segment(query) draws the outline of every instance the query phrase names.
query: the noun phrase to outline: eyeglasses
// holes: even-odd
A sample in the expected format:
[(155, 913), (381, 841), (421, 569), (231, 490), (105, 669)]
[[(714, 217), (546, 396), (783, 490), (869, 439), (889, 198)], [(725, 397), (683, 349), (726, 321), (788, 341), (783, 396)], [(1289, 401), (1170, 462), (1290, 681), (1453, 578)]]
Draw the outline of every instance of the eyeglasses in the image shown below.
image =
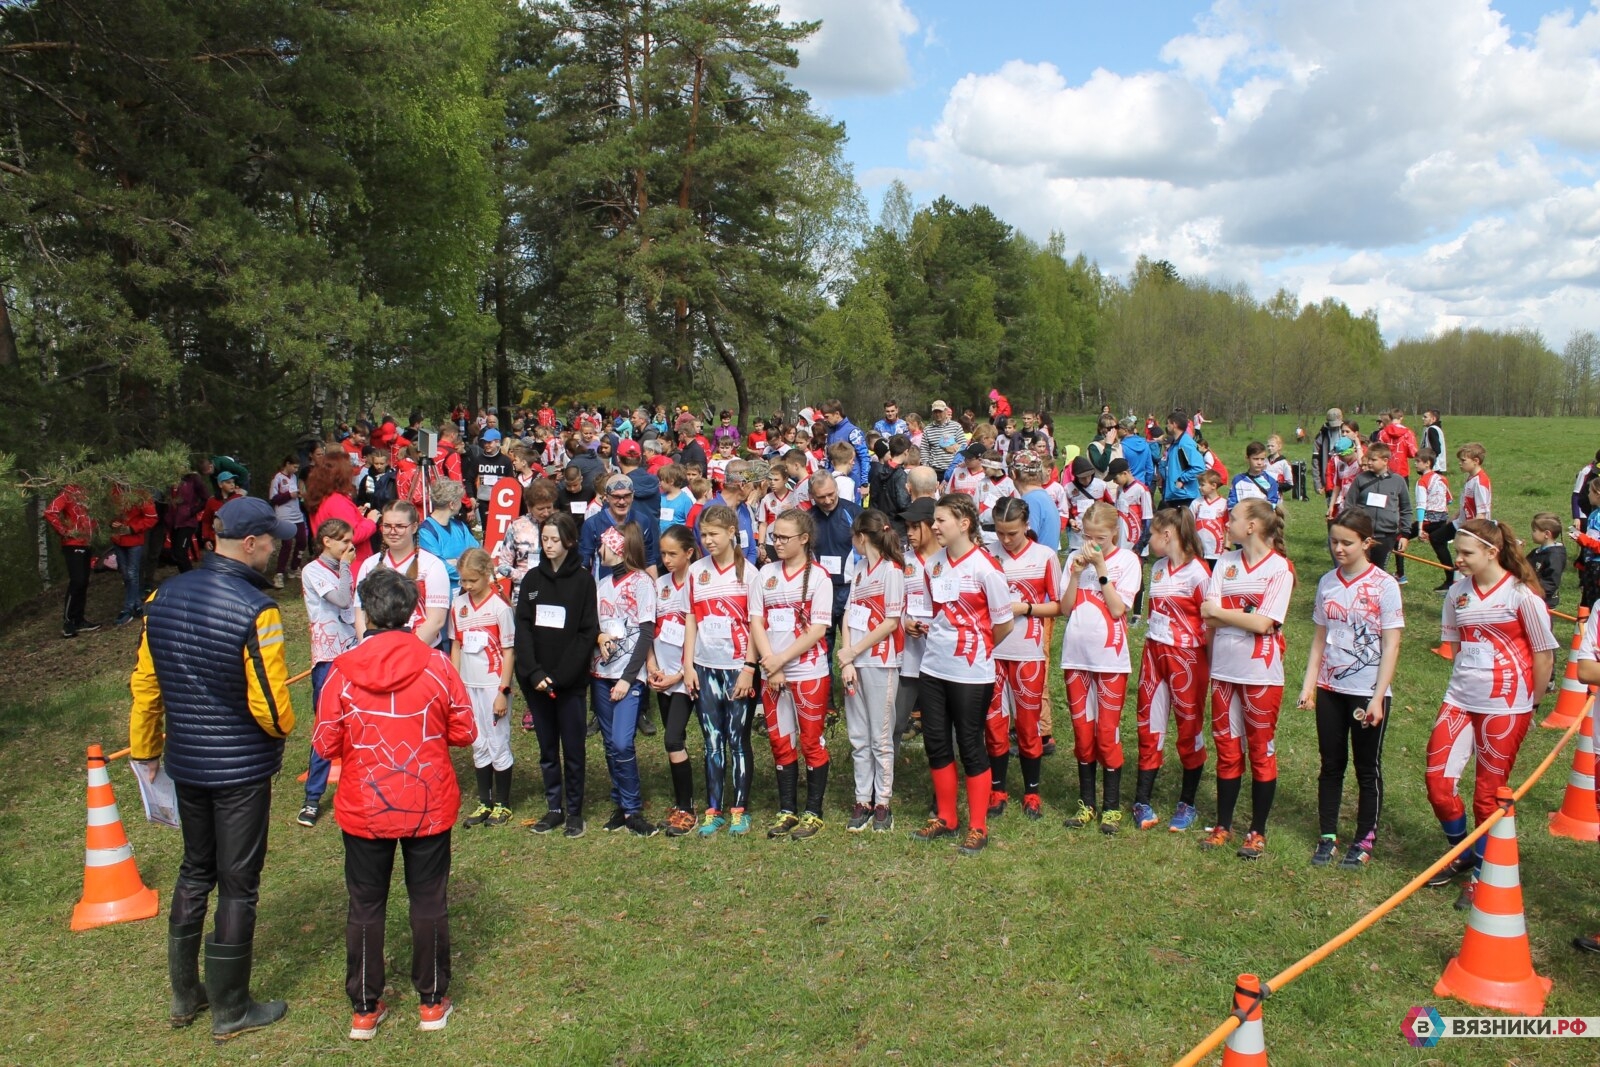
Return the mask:
[(775, 544), (781, 545), (797, 539), (801, 535), (784, 535), (776, 533), (769, 534), (769, 540)]
[(632, 498), (635, 494), (629, 490), (624, 492), (612, 492), (608, 493), (609, 498), (615, 500), (623, 500)]
[(415, 524), (408, 523), (406, 524), (393, 524), (385, 523), (381, 525), (381, 530), (388, 532), (404, 532), (412, 529)]

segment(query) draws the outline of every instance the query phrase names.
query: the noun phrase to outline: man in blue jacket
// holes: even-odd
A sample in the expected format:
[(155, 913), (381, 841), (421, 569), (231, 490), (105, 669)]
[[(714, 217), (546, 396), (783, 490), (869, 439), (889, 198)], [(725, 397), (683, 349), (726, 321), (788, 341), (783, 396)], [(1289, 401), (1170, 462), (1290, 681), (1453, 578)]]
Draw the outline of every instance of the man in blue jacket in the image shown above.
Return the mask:
[(626, 474), (612, 474), (604, 482), (604, 506), (585, 520), (580, 530), (579, 553), (581, 564), (592, 572), (597, 581), (609, 575), (612, 569), (599, 561), (598, 552), (601, 536), (606, 529), (623, 526), (628, 521), (638, 522), (643, 536), (647, 568), (652, 578), (658, 575), (659, 554), (658, 547), (658, 519), (656, 514), (644, 511), (635, 504), (635, 484)]
[(1175, 408), (1168, 416), (1167, 432), (1170, 443), (1167, 449), (1163, 465), (1162, 498), (1159, 508), (1187, 507), (1199, 495), (1198, 477), (1206, 468), (1205, 462), (1188, 430), (1188, 414)]
[(842, 403), (837, 398), (822, 402), (821, 407), (822, 416), (829, 426), (828, 445), (843, 442), (848, 443), (856, 452), (856, 460), (852, 467), (851, 476), (857, 488), (858, 497), (867, 485), (870, 473), (871, 456), (866, 444), (865, 435), (842, 413)]
[(830, 654), (836, 646), (837, 633), (848, 603), (851, 576), (845, 572), (853, 551), (852, 525), (862, 509), (853, 502), (840, 499), (834, 475), (826, 471), (817, 471), (808, 482), (813, 507), (810, 513), (817, 529), (812, 551), (818, 563), (827, 571), (833, 584), (833, 607), (828, 638)]
[(1119, 425), (1120, 432), (1118, 439), (1122, 449), (1122, 454), (1129, 466), (1129, 470), (1136, 480), (1146, 487), (1153, 487), (1156, 470), (1155, 460), (1150, 443), (1138, 430), (1137, 421), (1131, 416), (1122, 419)]

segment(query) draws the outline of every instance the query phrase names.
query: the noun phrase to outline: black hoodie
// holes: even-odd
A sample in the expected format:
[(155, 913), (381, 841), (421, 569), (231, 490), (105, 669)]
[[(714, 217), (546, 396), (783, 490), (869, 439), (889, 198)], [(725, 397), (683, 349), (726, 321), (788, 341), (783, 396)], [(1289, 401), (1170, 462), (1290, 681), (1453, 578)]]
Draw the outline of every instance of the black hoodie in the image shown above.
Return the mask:
[[(515, 671), (526, 691), (531, 691), (547, 676), (556, 692), (578, 690), (586, 685), (599, 631), (596, 584), (591, 574), (582, 567), (575, 548), (564, 558), (559, 569), (552, 568), (548, 556), (525, 575), (516, 607)], [(538, 609), (560, 609), (563, 614), (553, 619), (547, 612), (546, 625), (538, 625)]]

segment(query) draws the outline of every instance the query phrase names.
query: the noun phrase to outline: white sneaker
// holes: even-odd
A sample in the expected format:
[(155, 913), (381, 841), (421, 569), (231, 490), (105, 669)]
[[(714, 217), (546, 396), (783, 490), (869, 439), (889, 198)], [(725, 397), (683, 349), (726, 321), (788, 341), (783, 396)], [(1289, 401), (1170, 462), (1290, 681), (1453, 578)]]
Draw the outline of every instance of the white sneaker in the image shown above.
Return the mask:
[(285, 587), (285, 577), (282, 573), (278, 573), (273, 576), (273, 588), (281, 589)]

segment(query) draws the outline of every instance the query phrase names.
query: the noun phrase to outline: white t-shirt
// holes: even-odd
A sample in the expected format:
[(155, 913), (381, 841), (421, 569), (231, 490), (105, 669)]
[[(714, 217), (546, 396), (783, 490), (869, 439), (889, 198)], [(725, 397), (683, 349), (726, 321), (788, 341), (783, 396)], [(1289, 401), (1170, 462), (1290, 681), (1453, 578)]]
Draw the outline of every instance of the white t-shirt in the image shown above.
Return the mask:
[(1206, 646), (1207, 630), (1200, 611), (1210, 574), (1203, 560), (1193, 559), (1174, 571), (1170, 561), (1163, 556), (1152, 563), (1146, 641), (1180, 648), (1192, 648)]
[[(418, 600), (408, 627), (415, 633), (426, 621), (428, 610), (438, 608), (448, 610), (451, 605), (451, 596), (449, 574), (442, 560), (427, 551), (418, 549), (414, 553), (397, 560), (386, 550), (370, 557), (361, 564), (356, 583), (358, 591), (361, 581), (381, 565), (396, 570), (404, 574), (408, 572), (414, 555), (417, 563), (416, 582), (418, 589)], [(447, 636), (443, 626), (434, 644), (437, 648)], [(359, 590), (356, 597), (356, 606), (360, 609)]]
[[(810, 626), (831, 624), (833, 585), (827, 572), (814, 561), (804, 560), (790, 573), (781, 560), (762, 567), (749, 595), (749, 615), (762, 620), (771, 650), (781, 654), (794, 645)], [(829, 672), (827, 641), (824, 637), (782, 669), (787, 680), (800, 681), (826, 677)]]
[(1120, 520), (1117, 547), (1131, 550), (1137, 545), (1142, 535), (1144, 523), (1150, 519), (1154, 511), (1152, 498), (1147, 488), (1135, 478), (1117, 490), (1116, 506)]
[(312, 664), (330, 662), (356, 645), (354, 622), (355, 611), (352, 581), (348, 563), (344, 561), (332, 567), (324, 554), (304, 567), (301, 576), (303, 594), (310, 630)]
[[(689, 577), (687, 573), (681, 584), (669, 574), (657, 579), (655, 599), (656, 608), (654, 650), (657, 666), (662, 673), (670, 676), (681, 672), (683, 664), (683, 648), (685, 623), (689, 612)], [(671, 693), (687, 692), (682, 681), (665, 691)]]
[(975, 503), (980, 500), (984, 490), (984, 484), (988, 479), (981, 467), (977, 472), (969, 471), (964, 465), (955, 469), (949, 480), (949, 490), (953, 493), (962, 493), (972, 497)]
[(1444, 700), (1471, 713), (1525, 713), (1531, 711), (1543, 694), (1532, 692), (1534, 653), (1554, 650), (1558, 645), (1550, 627), (1548, 610), (1539, 594), (1507, 573), (1495, 586), (1481, 591), (1472, 579), (1462, 577), (1447, 590), (1442, 616), (1441, 635), (1443, 642), (1459, 642)]
[(465, 686), (499, 688), (506, 656), (514, 656), (514, 617), (512, 607), (492, 588), (487, 597), (480, 603), (474, 603), (468, 593), (458, 593), (452, 604), (447, 631), (451, 642), (459, 642), (461, 649), (459, 673)]
[(1210, 502), (1198, 496), (1189, 504), (1206, 559), (1214, 559), (1220, 556), (1226, 540), (1226, 528), (1228, 520), (1228, 508), (1226, 498), (1220, 495)]
[(1259, 635), (1234, 626), (1220, 626), (1214, 632), (1211, 657), (1211, 675), (1214, 680), (1255, 686), (1282, 685), (1284, 678), (1283, 658), (1286, 644), (1280, 627), (1287, 615), (1294, 581), (1287, 559), (1275, 552), (1270, 552), (1252, 568), (1245, 563), (1241, 549), (1221, 554), (1207, 584), (1205, 598), (1229, 610), (1245, 610), (1265, 616), (1280, 625), (1276, 631)]
[(980, 524), (992, 525), (994, 520), (992, 512), (996, 504), (1003, 498), (1017, 496), (1014, 483), (1008, 476), (997, 479), (986, 477), (980, 491), (980, 495), (975, 498), (979, 510)]
[(280, 520), (302, 525), (307, 521), (298, 498), (298, 480), (295, 474), (279, 473), (274, 475), (270, 484), (269, 497), (276, 497), (285, 492), (291, 494), (291, 499), (275, 506), (276, 517)]
[[(1060, 585), (1061, 565), (1056, 554), (1038, 543), (1030, 540), (1020, 554), (1013, 556), (1002, 546), (997, 545), (994, 555), (1001, 567), (1013, 601), (1036, 605), (1052, 602), (1057, 598)], [(997, 660), (1014, 661), (1039, 661), (1047, 658), (1044, 642), (1044, 620), (1031, 615), (1014, 618), (1013, 628), (1006, 638), (996, 649), (994, 655)]]
[(1081, 524), (1084, 515), (1094, 503), (1102, 502), (1115, 504), (1115, 497), (1107, 483), (1096, 475), (1086, 488), (1081, 487), (1071, 478), (1070, 466), (1063, 474), (1062, 483), (1068, 497), (1068, 551), (1075, 551), (1083, 546), (1084, 540), (1080, 527), (1073, 527), (1073, 523)]
[(737, 578), (742, 555), (737, 555), (725, 570), (719, 569), (710, 557), (697, 560), (688, 568), (689, 600), (696, 626), (695, 666), (717, 669), (742, 669), (750, 657), (751, 649), (748, 626), (750, 594), (756, 583), (758, 570), (746, 561), (743, 565), (744, 581)]
[(934, 608), (925, 576), (927, 561), (912, 550), (905, 556), (904, 583), (904, 613), (902, 617), (902, 631), (903, 643), (900, 664), (901, 678), (914, 679), (919, 676), (926, 645), (926, 637), (912, 637), (904, 631), (905, 623), (914, 620), (924, 625), (930, 625)]
[[(1113, 620), (1095, 569), (1086, 567), (1079, 575), (1075, 601), (1070, 605), (1065, 602), (1066, 588), (1071, 578), (1070, 569), (1064, 568), (1061, 575), (1059, 597), (1069, 612), (1062, 646), (1062, 668), (1105, 674), (1131, 674), (1131, 666), (1127, 635), (1127, 614)], [(1105, 556), (1108, 584), (1116, 590), (1129, 611), (1141, 585), (1142, 574), (1140, 558), (1128, 550), (1114, 549)]]
[[(615, 572), (597, 581), (597, 614), (602, 634), (617, 638), (610, 656), (603, 656), (597, 644), (591, 663), (591, 673), (595, 678), (621, 679), (627, 664), (637, 649), (641, 624), (656, 619), (655, 580), (646, 571), (632, 571), (618, 579)], [(645, 663), (641, 662), (636, 678), (645, 678), (647, 671)]]
[[(904, 571), (887, 558), (880, 558), (876, 564), (869, 567), (864, 562), (856, 571), (851, 583), (845, 622), (847, 644), (853, 647), (887, 619), (901, 617), (904, 609), (906, 579)], [(903, 632), (897, 627), (889, 636), (858, 655), (854, 662), (858, 666), (870, 666), (896, 668), (900, 666), (904, 641)]]
[(1394, 576), (1371, 564), (1362, 574), (1348, 581), (1337, 567), (1320, 578), (1313, 608), (1313, 623), (1328, 628), (1317, 686), (1345, 694), (1367, 697), (1374, 696), (1382, 652), (1382, 633), (1386, 630), (1404, 630), (1404, 615), (1400, 589)]
[(782, 496), (770, 492), (761, 500), (755, 515), (770, 543), (771, 524), (785, 511), (800, 508), (800, 497), (797, 489), (792, 489)]
[(952, 560), (943, 548), (928, 560), (923, 578), (934, 612), (919, 673), (957, 683), (992, 683), (995, 677), (993, 629), (1012, 620), (1010, 589), (998, 564), (978, 546), (972, 546), (961, 558)]

